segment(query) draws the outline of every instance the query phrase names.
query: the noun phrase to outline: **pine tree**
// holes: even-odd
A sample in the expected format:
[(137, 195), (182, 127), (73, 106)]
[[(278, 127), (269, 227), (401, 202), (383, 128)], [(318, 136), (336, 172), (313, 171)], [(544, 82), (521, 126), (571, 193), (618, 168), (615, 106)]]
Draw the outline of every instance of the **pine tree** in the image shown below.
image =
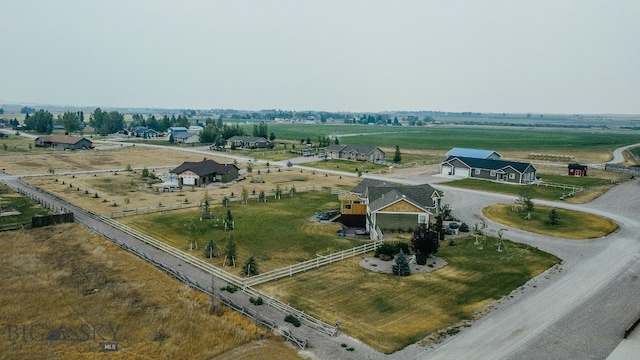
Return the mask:
[(396, 145), (395, 150), (393, 161), (395, 163), (400, 163), (402, 159), (401, 156), (400, 150), (398, 145)]
[(204, 256), (209, 259), (219, 256), (219, 252), (218, 247), (215, 243), (214, 240), (210, 240), (208, 244), (205, 246), (204, 251)]
[(258, 275), (259, 273), (258, 265), (253, 255), (244, 264), (242, 268), (242, 275), (247, 276), (251, 276)]
[(392, 267), (393, 274), (400, 276), (406, 276), (410, 275), (410, 269), (408, 261), (406, 256), (402, 250), (400, 250), (400, 252), (396, 254), (394, 260), (395, 264)]
[(550, 213), (549, 216), (549, 224), (553, 226), (555, 226), (559, 224), (559, 216), (556, 209), (554, 208), (553, 208)]

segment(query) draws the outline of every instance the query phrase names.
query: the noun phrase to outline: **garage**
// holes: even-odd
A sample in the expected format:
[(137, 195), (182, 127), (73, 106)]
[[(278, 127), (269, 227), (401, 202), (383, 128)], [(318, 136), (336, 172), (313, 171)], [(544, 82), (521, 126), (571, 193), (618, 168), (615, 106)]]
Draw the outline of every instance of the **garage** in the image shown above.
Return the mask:
[(456, 167), (454, 170), (454, 175), (464, 177), (469, 177), (470, 173), (468, 168), (464, 168)]
[(451, 166), (445, 165), (443, 165), (441, 169), (441, 174), (446, 175), (450, 175), (451, 171)]

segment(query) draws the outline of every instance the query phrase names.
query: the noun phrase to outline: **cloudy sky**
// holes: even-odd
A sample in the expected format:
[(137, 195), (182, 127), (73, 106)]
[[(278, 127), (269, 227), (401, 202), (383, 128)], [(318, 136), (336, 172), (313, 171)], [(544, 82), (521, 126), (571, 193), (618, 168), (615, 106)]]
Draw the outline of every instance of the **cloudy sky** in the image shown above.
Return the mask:
[(399, 0), (389, 1), (367, 0), (225, 0), (89, 0), (3, 0), (0, 6), (0, 103), (7, 102), (86, 106), (121, 107), (273, 109), (372, 112), (390, 110), (565, 113), (640, 113), (640, 0)]

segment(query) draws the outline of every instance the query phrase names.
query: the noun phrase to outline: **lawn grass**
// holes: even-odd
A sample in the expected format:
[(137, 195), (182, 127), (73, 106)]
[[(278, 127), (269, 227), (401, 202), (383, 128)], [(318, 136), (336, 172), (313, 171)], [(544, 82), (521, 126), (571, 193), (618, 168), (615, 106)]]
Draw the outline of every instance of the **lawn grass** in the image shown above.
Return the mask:
[(483, 209), (483, 215), (492, 220), (505, 225), (544, 235), (569, 239), (586, 239), (603, 237), (615, 231), (619, 227), (616, 223), (610, 220), (591, 214), (576, 211), (561, 209), (556, 209), (560, 221), (558, 225), (550, 225), (548, 222), (550, 213), (553, 208), (551, 207), (536, 205), (531, 213), (531, 220), (526, 220), (527, 213), (512, 211), (513, 205), (505, 204), (494, 204)]
[(524, 187), (529, 188), (531, 196), (534, 199), (557, 200), (569, 191), (564, 189), (531, 185), (518, 185), (499, 182), (495, 182), (484, 180), (466, 178), (445, 183), (448, 186), (456, 187), (474, 190), (492, 192), (518, 196)]
[(538, 174), (542, 181), (558, 184), (563, 184), (581, 187), (599, 186), (612, 183), (610, 179), (604, 179), (590, 176), (580, 177), (564, 175)]
[(0, 183), (0, 205), (9, 209), (16, 209), (21, 213), (17, 215), (0, 216), (0, 227), (3, 226), (13, 224), (31, 224), (31, 218), (38, 215), (44, 215), (49, 214), (48, 210), (26, 198), (16, 193), (6, 185)]
[[(212, 207), (214, 215), (221, 221), (211, 220), (199, 221), (200, 209), (188, 209), (156, 214), (134, 216), (120, 219), (124, 223), (132, 227), (182, 250), (189, 251), (189, 241), (186, 235), (185, 224), (192, 220), (196, 223), (199, 250), (190, 251), (193, 255), (204, 258), (203, 249), (210, 239), (214, 240), (223, 255), (229, 237), (237, 243), (237, 263), (241, 265), (251, 256), (255, 257), (260, 267), (261, 272), (267, 271), (314, 258), (316, 254), (325, 255), (360, 245), (361, 241), (337, 236), (337, 231), (340, 227), (335, 224), (320, 224), (311, 218), (316, 211), (334, 210), (340, 208), (337, 196), (326, 192), (312, 191), (298, 194), (292, 198), (286, 195), (280, 200), (268, 199), (267, 203), (251, 202), (245, 206), (233, 201), (228, 209), (221, 206)], [(231, 211), (235, 224), (235, 231), (224, 231), (221, 220), (226, 216), (227, 210)], [(211, 261), (214, 265), (222, 266), (224, 255)]]
[(497, 299), (501, 298), (560, 261), (557, 257), (550, 255), (530, 246), (504, 241), (503, 252), (496, 251), (495, 238), (485, 238), (485, 245), (481, 251), (475, 246), (473, 237), (456, 239), (456, 246), (442, 246), (437, 255), (447, 261), (448, 265), (430, 273), (401, 277), (369, 271), (359, 266), (359, 257), (328, 266), (319, 271), (313, 271), (259, 286), (262, 291), (276, 296), (295, 307), (330, 323), (342, 321), (339, 329), (384, 353), (392, 353), (420, 340), (438, 330), (458, 326), (462, 321), (476, 318), (475, 314)]

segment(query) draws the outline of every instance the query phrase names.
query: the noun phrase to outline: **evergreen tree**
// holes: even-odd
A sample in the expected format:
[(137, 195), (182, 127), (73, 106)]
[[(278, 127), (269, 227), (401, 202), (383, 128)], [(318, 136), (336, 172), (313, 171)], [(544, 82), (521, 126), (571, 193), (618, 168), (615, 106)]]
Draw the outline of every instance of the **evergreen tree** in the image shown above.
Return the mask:
[(400, 276), (406, 276), (410, 275), (410, 269), (408, 261), (406, 256), (402, 250), (395, 255), (394, 260), (395, 263), (392, 267), (393, 274)]
[(212, 217), (210, 206), (210, 198), (207, 191), (206, 193), (205, 191), (201, 205), (201, 219), (211, 219)]
[(204, 249), (204, 256), (209, 259), (219, 256), (219, 252), (218, 247), (215, 243), (214, 240), (210, 240)]
[(223, 265), (225, 267), (226, 263), (228, 259), (235, 268), (235, 259), (237, 255), (237, 248), (235, 242), (232, 237), (230, 237), (227, 242), (225, 250), (225, 257)]
[(229, 229), (233, 230), (234, 228), (233, 217), (230, 210), (227, 210), (227, 213), (225, 219), (225, 230)]
[(395, 163), (400, 163), (402, 159), (401, 156), (400, 150), (398, 145), (395, 146), (395, 151), (393, 161)]
[(259, 273), (258, 265), (254, 257), (255, 256), (251, 256), (244, 264), (242, 268), (242, 275), (247, 276), (251, 276), (258, 275)]
[(550, 213), (549, 216), (549, 224), (553, 226), (555, 226), (559, 224), (559, 216), (556, 209), (554, 208), (553, 208)]

